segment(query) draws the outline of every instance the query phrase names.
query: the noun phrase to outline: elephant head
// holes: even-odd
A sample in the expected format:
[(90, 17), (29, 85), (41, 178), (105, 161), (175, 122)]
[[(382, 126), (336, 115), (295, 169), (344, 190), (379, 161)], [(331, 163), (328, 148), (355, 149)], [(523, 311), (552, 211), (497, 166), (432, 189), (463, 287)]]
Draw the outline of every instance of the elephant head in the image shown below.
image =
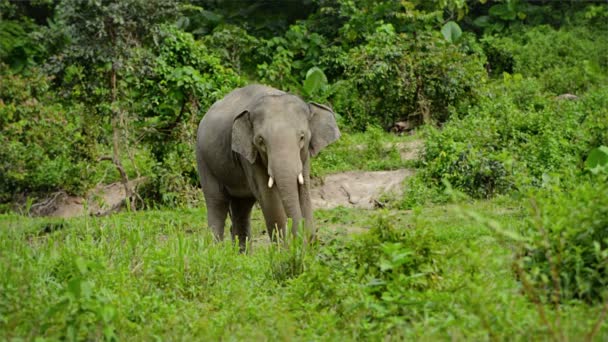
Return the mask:
[(309, 192), (310, 171), (309, 156), (315, 156), (326, 146), (339, 138), (340, 134), (333, 111), (325, 106), (314, 103), (306, 103), (296, 96), (288, 94), (263, 96), (253, 106), (236, 117), (233, 124), (232, 137), (232, 150), (240, 154), (251, 164), (261, 163), (267, 175), (267, 183), (262, 191), (278, 191), (286, 216), (292, 218), (292, 232), (296, 233), (299, 223), (303, 218), (307, 227), (312, 230), (312, 211)]

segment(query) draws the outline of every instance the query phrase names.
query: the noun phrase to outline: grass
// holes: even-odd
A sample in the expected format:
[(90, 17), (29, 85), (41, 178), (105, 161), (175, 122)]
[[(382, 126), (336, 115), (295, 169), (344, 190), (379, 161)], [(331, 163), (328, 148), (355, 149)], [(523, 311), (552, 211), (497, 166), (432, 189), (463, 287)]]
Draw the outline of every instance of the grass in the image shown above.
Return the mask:
[[(550, 339), (547, 329), (539, 320), (536, 307), (524, 296), (511, 268), (512, 252), (481, 224), (466, 218), (451, 206), (435, 206), (411, 211), (368, 211), (342, 208), (316, 211), (316, 218), (321, 230), (321, 245), (303, 254), (280, 250), (259, 241), (250, 255), (243, 255), (229, 242), (214, 244), (206, 227), (204, 209), (126, 213), (101, 218), (53, 219), (3, 215), (0, 221), (0, 340), (47, 338), (143, 340), (358, 340), (362, 339), (425, 340), (511, 340)], [(582, 338), (598, 317), (601, 306), (570, 302), (561, 307), (561, 322), (565, 335), (574, 341)], [(509, 229), (518, 230), (525, 211), (510, 199), (500, 198), (466, 205), (470, 209), (493, 218)], [(263, 224), (257, 209), (254, 215), (254, 233), (259, 239)], [(596, 340), (608, 339), (608, 326), (603, 323)], [(363, 234), (344, 234), (351, 227), (361, 227)], [(557, 312), (546, 306), (549, 318), (553, 320)]]
[(330, 145), (312, 160), (312, 165), (311, 169), (313, 177), (317, 177), (332, 173), (356, 170), (368, 171), (391, 170), (403, 168), (413, 167), (415, 162), (411, 160), (403, 160), (400, 154), (400, 147), (396, 144), (408, 144), (419, 138), (415, 135), (397, 136), (393, 134), (387, 134), (381, 128), (375, 127), (369, 127), (366, 133), (343, 133), (340, 139)]

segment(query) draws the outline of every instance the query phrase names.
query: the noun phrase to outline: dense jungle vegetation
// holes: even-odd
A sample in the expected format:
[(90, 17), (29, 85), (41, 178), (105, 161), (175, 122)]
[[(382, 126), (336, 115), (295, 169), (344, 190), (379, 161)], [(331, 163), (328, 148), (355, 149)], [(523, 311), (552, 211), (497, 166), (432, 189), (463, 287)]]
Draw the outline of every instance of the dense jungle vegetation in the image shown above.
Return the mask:
[[(276, 0), (42, 0), (20, 1), (0, 0), (0, 339), (5, 340), (187, 340), (191, 339), (236, 340), (608, 340), (608, 6), (605, 1), (563, 0)], [(402, 195), (386, 194), (380, 210), (339, 209), (315, 211), (320, 233), (319, 244), (305, 248), (296, 243), (287, 249), (260, 243), (250, 254), (241, 254), (229, 241), (215, 245), (207, 228), (193, 149), (197, 124), (208, 108), (233, 89), (251, 83), (267, 84), (334, 108), (343, 137), (312, 161), (314, 178), (341, 171), (416, 168), (415, 176), (405, 179)], [(129, 197), (128, 210), (111, 216), (64, 219), (34, 216), (31, 206), (59, 192), (82, 197), (98, 184), (123, 183)], [(401, 161), (393, 143), (418, 138), (425, 147), (415, 161)], [(262, 239), (263, 221), (258, 210), (254, 212), (254, 234)], [(402, 137), (392, 132), (398, 123), (408, 128)], [(351, 235), (345, 227), (361, 227), (365, 232)]]

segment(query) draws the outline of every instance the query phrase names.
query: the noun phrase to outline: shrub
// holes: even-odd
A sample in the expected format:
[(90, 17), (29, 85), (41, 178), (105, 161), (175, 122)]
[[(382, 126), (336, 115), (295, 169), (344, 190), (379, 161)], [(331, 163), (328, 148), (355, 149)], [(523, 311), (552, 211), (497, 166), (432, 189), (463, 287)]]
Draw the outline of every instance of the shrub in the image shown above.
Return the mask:
[(570, 93), (580, 93), (606, 81), (606, 73), (608, 69), (608, 33), (604, 30), (592, 30), (583, 26), (571, 28), (554, 29), (548, 26), (523, 27), (507, 36), (483, 36), (482, 41), (487, 54), (489, 65), (495, 75), (499, 75), (503, 72), (519, 73), (528, 77), (538, 77), (542, 84), (544, 89), (555, 94)]
[(533, 284), (547, 294), (556, 295), (558, 300), (581, 299), (590, 302), (598, 302), (607, 296), (608, 280), (608, 195), (608, 183), (605, 176), (596, 176), (595, 179), (585, 181), (572, 190), (564, 191), (555, 188), (537, 193), (536, 201), (524, 232), (530, 242), (524, 247), (521, 265)]
[(454, 118), (441, 129), (431, 128), (424, 131), (425, 148), (421, 163), (424, 168), (418, 174), (428, 185), (442, 188), (444, 179), (456, 188), (475, 198), (483, 198), (528, 186), (540, 186), (547, 175), (560, 174), (564, 181), (582, 170), (582, 162), (591, 148), (605, 143), (607, 136), (605, 123), (608, 118), (605, 108), (604, 88), (592, 90), (588, 95), (577, 101), (558, 100), (539, 89), (539, 81), (532, 79), (525, 79), (521, 75), (506, 75), (501, 82), (495, 82), (479, 105), (470, 109), (462, 118)]
[(431, 33), (421, 33), (414, 37), (401, 33), (396, 33), (392, 25), (386, 24), (377, 27), (376, 32), (367, 36), (365, 43), (349, 50), (346, 57), (345, 82), (341, 87), (346, 87), (349, 91), (337, 91), (333, 100), (336, 111), (344, 116), (346, 123), (357, 129), (362, 129), (368, 124), (376, 124), (387, 127), (399, 120), (409, 119), (419, 123), (434, 120), (442, 122), (448, 119), (450, 113), (449, 108), (475, 101), (479, 84), (484, 82), (485, 76), (482, 60), (477, 54), (467, 55), (458, 47)]
[(0, 203), (10, 200), (12, 196), (25, 192), (48, 192), (62, 189), (72, 193), (82, 193), (92, 180), (89, 165), (96, 154), (96, 144), (87, 124), (87, 116), (82, 114), (82, 108), (78, 107), (67, 108), (55, 102), (46, 77), (34, 71), (28, 76), (12, 75), (6, 71), (5, 66), (0, 65), (0, 72), (2, 79), (0, 86), (0, 172)]
[(395, 322), (414, 319), (420, 311), (408, 305), (416, 295), (441, 286), (442, 274), (440, 259), (442, 251), (430, 230), (415, 227), (404, 229), (394, 227), (385, 216), (380, 215), (368, 233), (343, 241), (333, 239), (325, 242), (316, 253), (316, 262), (312, 262), (300, 276), (291, 283), (292, 298), (290, 303), (297, 303), (298, 308), (305, 307), (309, 310), (335, 312), (347, 327), (352, 316), (360, 320), (363, 315), (369, 325), (363, 329), (364, 333), (372, 335), (394, 328)]
[(257, 73), (261, 82), (271, 85), (280, 89), (296, 92), (300, 91), (302, 80), (305, 79), (307, 71), (311, 68), (318, 65), (319, 61), (324, 54), (324, 50), (327, 43), (324, 37), (316, 33), (310, 32), (307, 26), (300, 24), (296, 24), (291, 26), (284, 36), (274, 37), (265, 41), (257, 51), (258, 58)]

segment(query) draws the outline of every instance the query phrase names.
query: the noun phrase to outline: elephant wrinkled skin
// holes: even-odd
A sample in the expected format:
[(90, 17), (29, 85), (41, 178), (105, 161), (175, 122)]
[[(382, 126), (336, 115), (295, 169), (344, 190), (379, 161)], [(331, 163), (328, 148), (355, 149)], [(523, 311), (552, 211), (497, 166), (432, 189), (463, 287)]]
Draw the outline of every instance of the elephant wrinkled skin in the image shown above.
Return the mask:
[(250, 218), (252, 207), (257, 200), (260, 204), (271, 239), (275, 239), (277, 233), (284, 237), (288, 218), (292, 219), (292, 234), (296, 236), (299, 225), (303, 219), (308, 238), (314, 238), (315, 233), (310, 195), (310, 156), (314, 156), (326, 146), (340, 137), (334, 114), (328, 107), (314, 103), (307, 103), (298, 97), (273, 88), (261, 85), (250, 85), (233, 91), (212, 106), (200, 122), (197, 133), (196, 154), (199, 175), (207, 206), (208, 224), (217, 240), (223, 240), (225, 220), (229, 212), (232, 223), (231, 236), (238, 239), (242, 250), (251, 236)]

